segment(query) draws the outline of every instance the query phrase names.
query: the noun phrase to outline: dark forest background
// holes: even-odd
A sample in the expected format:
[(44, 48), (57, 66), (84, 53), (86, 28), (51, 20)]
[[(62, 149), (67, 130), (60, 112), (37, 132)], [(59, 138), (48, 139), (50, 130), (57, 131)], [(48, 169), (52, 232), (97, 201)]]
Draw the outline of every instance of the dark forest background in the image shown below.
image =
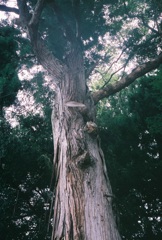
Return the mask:
[[(53, 193), (54, 185), (52, 169), (53, 153), (53, 147), (50, 117), (51, 113), (53, 96), (50, 81), (44, 82), (44, 73), (39, 71), (29, 80), (20, 80), (18, 76), (18, 72), (22, 64), (26, 64), (29, 69), (36, 64), (27, 41), (21, 35), (19, 31), (11, 27), (1, 25), (0, 30), (0, 61), (1, 65), (0, 72), (0, 233), (1, 239), (23, 240), (28, 239), (50, 239), (51, 233), (52, 205), (54, 198)], [(158, 240), (162, 239), (162, 193), (161, 189), (162, 175), (162, 68), (153, 73), (141, 78), (125, 89), (106, 100), (100, 102), (97, 108), (97, 120), (99, 128), (99, 134), (101, 138), (101, 144), (104, 151), (109, 175), (113, 190), (114, 195), (113, 200), (113, 208), (118, 226), (123, 239), (148, 240)], [(91, 83), (95, 89), (102, 83), (99, 82)], [(32, 97), (33, 101), (27, 109), (28, 102)], [(29, 52), (29, 58), (24, 57)], [(16, 97), (18, 93), (21, 98)], [(22, 98), (25, 94), (26, 98)]]

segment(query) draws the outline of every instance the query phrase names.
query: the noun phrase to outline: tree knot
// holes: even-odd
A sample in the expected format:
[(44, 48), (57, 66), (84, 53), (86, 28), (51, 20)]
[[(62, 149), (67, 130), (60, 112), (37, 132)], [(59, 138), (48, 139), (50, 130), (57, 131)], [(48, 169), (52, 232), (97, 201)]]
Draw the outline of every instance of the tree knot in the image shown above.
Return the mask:
[(89, 151), (85, 151), (83, 154), (78, 156), (76, 160), (78, 167), (82, 169), (82, 170), (86, 169), (94, 164), (94, 162), (92, 158), (90, 156), (88, 152)]
[(87, 122), (84, 128), (84, 131), (90, 134), (96, 135), (98, 131), (98, 129), (97, 124), (91, 121)]

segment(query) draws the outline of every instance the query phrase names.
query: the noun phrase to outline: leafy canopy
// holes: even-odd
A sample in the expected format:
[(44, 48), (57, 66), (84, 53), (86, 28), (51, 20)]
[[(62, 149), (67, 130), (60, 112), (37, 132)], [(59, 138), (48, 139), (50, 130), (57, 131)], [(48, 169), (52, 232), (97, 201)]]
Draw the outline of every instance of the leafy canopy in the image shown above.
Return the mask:
[(6, 27), (0, 26), (0, 63), (1, 67), (0, 74), (0, 107), (2, 110), (2, 107), (11, 105), (15, 99), (17, 92), (20, 88), (21, 85), (18, 77), (17, 72), (19, 58), (16, 52), (17, 50), (18, 52), (18, 44), (16, 41), (16, 37), (19, 31), (15, 29), (10, 27)]

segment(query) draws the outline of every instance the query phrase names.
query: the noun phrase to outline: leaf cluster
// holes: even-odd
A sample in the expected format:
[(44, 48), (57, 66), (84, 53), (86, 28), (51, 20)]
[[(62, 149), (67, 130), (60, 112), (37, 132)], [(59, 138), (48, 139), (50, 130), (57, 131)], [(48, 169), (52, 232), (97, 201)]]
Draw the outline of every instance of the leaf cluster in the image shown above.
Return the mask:
[(18, 45), (14, 38), (18, 33), (18, 31), (12, 28), (8, 27), (2, 27), (1, 25), (0, 30), (0, 63), (1, 67), (0, 74), (0, 108), (1, 110), (4, 106), (8, 106), (12, 104), (16, 97), (17, 93), (21, 86), (17, 73), (18, 63), (19, 58), (16, 52), (18, 49)]
[(162, 168), (162, 136), (161, 131), (162, 123), (159, 118), (162, 112), (161, 98), (162, 96), (161, 87), (161, 69), (156, 74), (144, 77), (134, 84), (109, 99), (109, 104), (102, 106), (102, 112), (100, 109), (98, 116), (98, 124), (101, 126), (100, 129), (102, 141), (102, 146), (106, 155), (108, 170), (113, 190), (116, 197), (114, 200), (114, 210), (117, 216), (119, 226), (123, 239), (160, 239), (162, 235), (161, 213), (162, 201), (162, 197), (160, 183), (162, 180), (161, 176)]

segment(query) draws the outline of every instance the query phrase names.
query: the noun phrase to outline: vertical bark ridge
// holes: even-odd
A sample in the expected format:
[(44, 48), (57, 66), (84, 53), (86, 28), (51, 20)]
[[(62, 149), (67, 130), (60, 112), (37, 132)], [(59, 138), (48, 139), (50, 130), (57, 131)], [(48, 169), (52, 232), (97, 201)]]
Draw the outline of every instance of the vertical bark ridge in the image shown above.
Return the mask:
[(84, 193), (86, 197), (85, 204), (85, 226), (86, 238), (84, 239), (91, 240), (96, 240), (100, 239), (105, 240), (120, 240), (120, 237), (118, 231), (114, 231), (114, 227), (116, 230), (116, 224), (113, 217), (111, 202), (112, 191), (109, 182), (108, 178), (105, 174), (103, 169), (103, 164), (105, 164), (101, 158), (100, 153), (100, 149), (98, 145), (97, 141), (92, 138), (88, 137), (87, 144), (88, 142), (88, 148), (91, 153), (91, 155), (94, 159), (95, 163), (95, 166), (88, 168), (85, 173), (84, 184)]
[[(64, 68), (64, 77), (62, 77), (62, 81), (57, 85), (53, 114), (52, 119), (53, 127), (54, 149), (54, 162), (56, 173), (56, 187), (54, 212), (53, 233), (52, 240), (110, 240), (120, 240), (113, 216), (110, 202), (112, 194), (111, 188), (109, 183), (107, 183), (108, 179), (105, 168), (104, 158), (97, 140), (97, 135), (86, 131), (86, 128), (88, 121), (94, 121), (94, 104), (91, 98), (87, 93), (83, 68), (83, 59), (78, 53), (78, 49), (74, 49), (67, 58), (67, 64)], [(82, 111), (79, 107), (72, 107), (65, 104), (69, 101), (74, 101), (86, 104), (86, 112)]]
[(72, 94), (73, 98), (72, 100), (73, 100), (81, 102), (83, 101), (86, 91), (86, 85), (84, 69), (84, 64), (83, 55), (82, 57), (80, 46), (79, 46), (75, 43), (74, 43), (71, 51), (67, 57), (66, 59), (66, 63), (71, 77), (70, 76), (71, 81), (69, 82), (71, 90), (73, 90)]
[[(83, 234), (84, 210), (82, 203), (84, 202), (83, 195), (83, 178), (81, 170), (76, 166), (75, 159), (78, 155), (80, 150), (82, 148), (82, 141), (78, 142), (77, 138), (81, 138), (79, 130), (82, 128), (82, 124), (80, 120), (80, 115), (76, 112), (67, 108), (65, 104), (66, 99), (61, 96), (64, 96), (59, 88), (57, 90), (55, 105), (54, 109), (57, 114), (53, 113), (52, 119), (54, 132), (54, 150), (55, 148), (54, 162), (56, 169), (57, 182), (56, 185), (56, 195), (54, 217), (54, 222), (53, 239), (62, 239), (63, 237), (68, 240), (73, 239), (79, 240), (84, 239)], [(73, 119), (75, 119), (75, 127), (74, 124)], [(59, 132), (55, 130), (59, 128)]]
[[(53, 231), (52, 240), (59, 240), (63, 239), (68, 240), (96, 240), (100, 239), (105, 240), (120, 240), (120, 237), (116, 228), (111, 206), (111, 200), (112, 192), (109, 183), (107, 185), (108, 178), (106, 173), (104, 159), (95, 134), (90, 134), (84, 131), (84, 127), (86, 123), (80, 112), (77, 108), (70, 108), (65, 105), (67, 99), (63, 93), (65, 89), (59, 88), (57, 90), (54, 109), (57, 114), (53, 114), (52, 123), (53, 121), (54, 139), (54, 147), (55, 151), (54, 160), (56, 171), (57, 180), (56, 185)], [(79, 165), (81, 159), (84, 164), (88, 160), (88, 164)]]

